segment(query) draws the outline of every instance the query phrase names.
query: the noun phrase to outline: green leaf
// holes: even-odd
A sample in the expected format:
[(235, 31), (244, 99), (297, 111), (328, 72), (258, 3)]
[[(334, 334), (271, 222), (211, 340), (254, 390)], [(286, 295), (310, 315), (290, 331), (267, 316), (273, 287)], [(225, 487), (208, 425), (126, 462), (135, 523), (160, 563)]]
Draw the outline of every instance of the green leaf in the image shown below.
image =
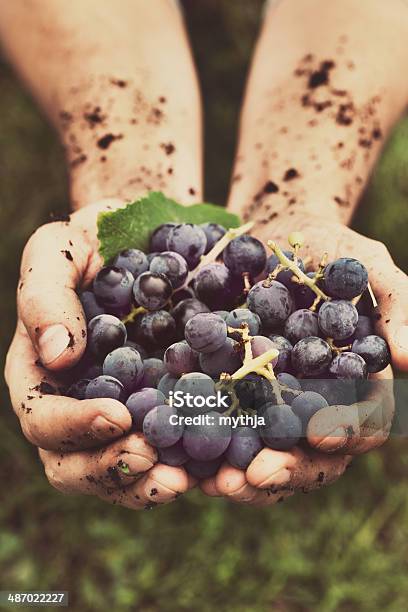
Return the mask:
[(200, 224), (206, 222), (218, 223), (229, 229), (240, 225), (240, 220), (238, 216), (228, 212), (222, 207), (206, 203), (189, 206), (183, 206), (168, 198), (162, 192), (150, 192), (147, 196), (127, 205), (125, 208), (110, 212), (101, 213), (98, 218), (98, 236), (100, 243), (99, 250), (106, 263), (110, 260), (120, 251), (127, 248), (137, 248), (147, 252), (151, 233), (156, 227), (167, 222), (191, 223)]

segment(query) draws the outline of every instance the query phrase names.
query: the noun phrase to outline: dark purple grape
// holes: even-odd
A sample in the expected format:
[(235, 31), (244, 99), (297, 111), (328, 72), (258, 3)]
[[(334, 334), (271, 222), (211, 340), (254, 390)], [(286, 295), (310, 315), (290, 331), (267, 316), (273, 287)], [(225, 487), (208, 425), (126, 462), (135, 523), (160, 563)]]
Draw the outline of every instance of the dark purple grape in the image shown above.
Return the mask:
[(161, 274), (155, 274), (151, 272), (144, 272), (134, 281), (133, 290), (134, 298), (139, 305), (149, 310), (161, 310), (168, 302), (172, 294), (172, 287), (170, 282), (167, 277)]
[(301, 382), (303, 391), (313, 391), (325, 398), (329, 405), (350, 405), (355, 403), (358, 401), (355, 381), (351, 380), (342, 380), (331, 378), (329, 379), (303, 378)]
[(313, 312), (307, 309), (302, 309), (294, 312), (289, 316), (285, 323), (284, 330), (284, 335), (293, 345), (300, 340), (309, 336), (318, 336), (320, 332), (319, 328), (317, 315)]
[(183, 437), (183, 445), (186, 451), (191, 458), (201, 461), (208, 461), (221, 456), (227, 448), (230, 442), (232, 433), (231, 426), (223, 421), (222, 415), (213, 411), (206, 414), (206, 423), (195, 425), (186, 425)]
[(312, 391), (307, 391), (301, 393), (292, 400), (291, 407), (292, 411), (299, 417), (302, 422), (303, 428), (303, 433), (305, 433), (308, 424), (312, 416), (321, 409), (328, 406), (328, 403), (322, 395)]
[(167, 250), (167, 240), (170, 230), (175, 227), (176, 223), (169, 222), (161, 225), (156, 228), (151, 236), (150, 241), (150, 252), (162, 252)]
[(96, 298), (103, 306), (119, 310), (126, 309), (130, 306), (132, 299), (132, 289), (134, 281), (133, 275), (125, 268), (113, 266), (105, 266), (97, 274), (93, 282), (93, 290)]
[(207, 353), (216, 351), (224, 344), (227, 338), (227, 326), (220, 316), (211, 313), (200, 313), (189, 319), (185, 327), (185, 338), (192, 349), (202, 353)]
[(148, 412), (154, 408), (165, 403), (165, 396), (160, 390), (147, 387), (145, 387), (131, 394), (126, 401), (126, 405), (132, 417), (133, 424), (136, 430), (142, 431), (144, 419)]
[(124, 324), (116, 317), (112, 315), (105, 314), (94, 317), (88, 324), (88, 341), (87, 345), (94, 356), (101, 360), (110, 352), (116, 348), (123, 346), (127, 338), (127, 333)]
[(143, 376), (144, 367), (141, 357), (138, 351), (130, 347), (121, 347), (114, 350), (107, 355), (103, 363), (103, 374), (114, 377), (121, 382), (127, 392), (130, 392), (138, 386)]
[(88, 322), (94, 317), (105, 313), (103, 306), (98, 303), (96, 297), (92, 291), (83, 291), (80, 295), (80, 299), (85, 316), (85, 317)]
[(223, 259), (224, 263), (234, 276), (241, 276), (245, 273), (249, 274), (253, 278), (262, 272), (265, 266), (266, 260), (266, 252), (262, 242), (252, 236), (242, 235), (229, 243), (224, 250), (223, 255)]
[(239, 469), (246, 470), (252, 461), (264, 446), (261, 438), (257, 430), (250, 427), (242, 426), (244, 427), (238, 427), (232, 431), (232, 436), (230, 444), (226, 452), (226, 459), (231, 465)]
[(199, 362), (201, 370), (206, 374), (214, 378), (218, 378), (221, 373), (226, 373), (231, 374), (241, 367), (242, 363), (239, 344), (230, 338), (227, 338), (224, 344), (216, 351), (209, 353), (201, 353), (199, 356)]
[(253, 286), (249, 292), (247, 298), (248, 308), (259, 316), (265, 329), (269, 330), (276, 329), (284, 323), (292, 311), (293, 307), (293, 300), (287, 288), (277, 281), (272, 281), (269, 286), (264, 286), (264, 281), (260, 281)]
[[(270, 350), (275, 348), (273, 344), (272, 340), (265, 336), (258, 335), (252, 337), (250, 342), (252, 353), (253, 359), (261, 355)], [(277, 362), (278, 358), (276, 357), (269, 362), (274, 366)]]
[[(250, 335), (254, 336), (258, 334), (260, 330), (261, 325), (261, 321), (258, 315), (247, 308), (238, 308), (231, 311), (225, 319), (226, 323), (228, 327), (232, 327), (236, 329), (241, 329), (245, 323), (248, 325), (249, 333)], [(238, 339), (241, 337), (239, 333), (234, 336)]]
[(234, 383), (234, 391), (239, 401), (240, 407), (246, 410), (255, 410), (261, 412), (265, 404), (278, 401), (278, 397), (276, 397), (275, 392), (270, 382), (265, 377), (252, 373), (239, 380)]
[(261, 436), (266, 445), (276, 450), (289, 450), (295, 446), (299, 440), (302, 434), (302, 424), (300, 420), (294, 413), (288, 405), (283, 404), (279, 405), (269, 404), (265, 406), (262, 416), (265, 420), (265, 425), (259, 425), (259, 431)]
[(148, 261), (146, 256), (141, 250), (129, 248), (122, 251), (116, 256), (113, 262), (113, 265), (119, 267), (127, 269), (132, 274), (135, 279), (142, 273), (148, 270), (149, 266)]
[(213, 310), (231, 306), (240, 293), (239, 289), (234, 292), (236, 288), (236, 284), (233, 279), (229, 270), (224, 264), (218, 263), (211, 263), (202, 267), (198, 272), (194, 280), (194, 290), (197, 297), (200, 300)]
[(196, 267), (205, 251), (207, 243), (206, 233), (197, 225), (185, 223), (172, 227), (166, 240), (167, 250), (176, 252), (183, 256), (187, 263), (190, 269), (192, 269)]
[(163, 448), (158, 448), (158, 458), (159, 462), (169, 466), (178, 467), (184, 464), (189, 460), (189, 456), (187, 454), (185, 450), (181, 438), (177, 443), (171, 446)]
[(125, 389), (120, 381), (111, 376), (105, 375), (101, 375), (89, 382), (86, 389), (85, 394), (85, 399), (104, 398), (109, 398), (124, 402), (126, 395)]
[(370, 317), (363, 315), (359, 315), (357, 325), (354, 334), (354, 339), (362, 339), (370, 335), (374, 335), (374, 328), (373, 323)]
[(90, 378), (83, 378), (73, 383), (68, 389), (66, 393), (67, 396), (80, 400), (84, 400), (86, 396), (86, 390), (87, 386), (90, 381)]
[(318, 376), (326, 372), (332, 358), (332, 352), (328, 343), (320, 337), (308, 337), (297, 342), (293, 348), (291, 356), (292, 364), (297, 373), (307, 376)]
[(206, 255), (214, 246), (226, 233), (226, 229), (222, 226), (218, 224), (214, 223), (204, 223), (200, 225), (201, 229), (203, 230), (206, 236), (207, 242), (205, 253)]
[(183, 301), (188, 299), (195, 298), (195, 294), (192, 288), (190, 287), (185, 287), (183, 288), (175, 291), (172, 296), (172, 302), (173, 308), (178, 304)]
[[(317, 297), (316, 293), (309, 287), (305, 284), (297, 283), (292, 283), (292, 289), (294, 296), (297, 308), (299, 309), (306, 308), (310, 308), (315, 301)], [(307, 276), (312, 280), (315, 276), (315, 271), (306, 273)], [(319, 282), (317, 282), (317, 286), (321, 286)]]
[(175, 445), (183, 435), (184, 425), (179, 422), (179, 418), (175, 409), (168, 405), (159, 405), (150, 410), (145, 417), (143, 423), (143, 433), (149, 443), (158, 448), (166, 448)]
[(391, 356), (387, 342), (382, 338), (376, 335), (369, 335), (360, 339), (356, 339), (353, 343), (352, 347), (352, 351), (363, 358), (367, 366), (367, 371), (371, 373), (378, 372), (388, 366), (391, 360)]
[(368, 274), (365, 266), (355, 259), (351, 258), (340, 258), (327, 265), (324, 271), (324, 283), (325, 291), (329, 296), (344, 300), (349, 300), (361, 294), (366, 290), (368, 283)]
[(318, 323), (321, 330), (326, 337), (336, 340), (341, 340), (347, 338), (353, 334), (356, 328), (358, 320), (358, 313), (354, 305), (350, 302), (343, 300), (331, 300), (324, 303), (320, 308), (318, 315)]
[(331, 375), (339, 379), (346, 379), (361, 380), (367, 378), (367, 366), (363, 358), (358, 354), (351, 352), (344, 352), (337, 355), (332, 362), (329, 370)]
[[(276, 275), (276, 280), (284, 285), (289, 289), (294, 289), (298, 286), (296, 282), (292, 281), (294, 274), (291, 270), (283, 270)], [(265, 269), (266, 274), (273, 272), (280, 263), (279, 258), (273, 254), (267, 259)], [(289, 260), (294, 261), (294, 251), (283, 251), (283, 252)], [(303, 272), (306, 271), (302, 260), (298, 258), (297, 263), (298, 268)]]
[(142, 359), (142, 360), (146, 359), (148, 355), (147, 354), (146, 349), (139, 344), (131, 340), (127, 340), (124, 345), (124, 346), (132, 348), (138, 351)]
[(174, 376), (180, 376), (187, 373), (196, 372), (198, 368), (198, 353), (191, 348), (186, 341), (181, 341), (173, 344), (166, 349), (164, 356), (164, 362), (168, 372)]
[(150, 264), (150, 271), (156, 274), (162, 274), (166, 276), (170, 282), (174, 290), (182, 286), (186, 279), (188, 274), (188, 268), (186, 260), (178, 253), (169, 251), (162, 252), (153, 258)]
[(218, 458), (208, 461), (199, 461), (194, 459), (190, 459), (183, 465), (188, 473), (195, 478), (200, 480), (209, 478), (215, 475), (222, 463), (222, 457), (216, 457)]
[(277, 379), (280, 384), (288, 388), (289, 389), (281, 389), (281, 394), (282, 398), (286, 404), (290, 405), (301, 390), (301, 385), (297, 378), (290, 374), (286, 372), (281, 373), (277, 374)]
[(152, 387), (156, 388), (159, 381), (167, 372), (166, 368), (162, 360), (157, 358), (151, 357), (143, 361), (144, 372), (143, 377), (141, 383), (144, 387)]
[(293, 346), (284, 336), (277, 335), (271, 334), (273, 335), (268, 336), (273, 343), (273, 347), (279, 351), (277, 362), (274, 366), (275, 373), (284, 372), (289, 370), (291, 366), (291, 354)]
[(215, 384), (211, 377), (201, 372), (194, 372), (183, 375), (177, 382), (174, 387), (174, 392), (171, 400), (174, 407), (182, 414), (186, 416), (195, 416), (208, 412), (216, 406), (209, 404), (215, 404), (216, 400)]
[(171, 374), (167, 373), (159, 380), (157, 387), (163, 394), (167, 400), (169, 397), (170, 391), (174, 391), (174, 388), (178, 380), (178, 378), (172, 376)]
[(184, 336), (185, 327), (187, 322), (193, 317), (197, 314), (202, 313), (209, 313), (210, 309), (204, 304), (197, 299), (191, 298), (192, 299), (187, 299), (180, 302), (171, 310), (171, 313), (174, 318), (176, 322), (177, 329), (180, 335)]
[(159, 310), (152, 312), (145, 313), (137, 320), (136, 329), (136, 336), (139, 341), (151, 349), (153, 347), (164, 348), (174, 341), (176, 336), (176, 324), (174, 319), (170, 313), (164, 310)]

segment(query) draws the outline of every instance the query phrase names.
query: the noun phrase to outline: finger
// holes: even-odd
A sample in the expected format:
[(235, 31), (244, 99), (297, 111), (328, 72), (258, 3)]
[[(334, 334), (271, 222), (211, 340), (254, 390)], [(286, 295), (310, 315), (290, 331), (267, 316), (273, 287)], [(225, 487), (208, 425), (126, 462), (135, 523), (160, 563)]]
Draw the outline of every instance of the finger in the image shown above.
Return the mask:
[(36, 355), (26, 331), (19, 325), (8, 354), (6, 368), (6, 380), (9, 387), (12, 405), (20, 421), (23, 432), (30, 442), (47, 450), (73, 450), (93, 447), (120, 437), (131, 428), (132, 423), (130, 413), (122, 403), (112, 399), (105, 399), (78, 400), (59, 395), (59, 380), (51, 376), (42, 368), (36, 364)]
[(307, 438), (310, 445), (314, 448), (322, 452), (332, 453), (337, 451), (342, 453), (359, 454), (366, 452), (383, 444), (389, 436), (394, 412), (394, 401), (392, 383), (392, 371), (390, 366), (381, 372), (373, 376), (369, 394), (365, 400), (348, 406), (329, 406), (318, 411), (310, 420), (307, 430)]
[(45, 225), (38, 229), (28, 242), (23, 254), (21, 266), (21, 276), (18, 288), (18, 312), (38, 353), (43, 364), (49, 369), (57, 370), (71, 366), (78, 361), (86, 346), (86, 325), (80, 301), (76, 292), (76, 288), (87, 268), (92, 255), (91, 247), (85, 233), (73, 225), (58, 222)]
[(173, 467), (161, 464), (156, 464), (152, 469), (133, 485), (122, 489), (108, 492), (104, 491), (98, 493), (99, 498), (114, 504), (118, 504), (130, 508), (138, 509), (142, 508), (147, 509), (151, 509), (161, 504), (165, 504), (174, 501), (182, 494), (191, 488), (192, 484), (190, 481), (186, 472), (183, 468)]
[(68, 493), (97, 494), (101, 489), (107, 492), (112, 489), (119, 488), (132, 484), (144, 473), (151, 469), (157, 461), (157, 453), (146, 441), (140, 432), (131, 434), (109, 445), (98, 451), (88, 451), (61, 453), (39, 449), (39, 453), (44, 465), (47, 477), (51, 484), (61, 492)]
[(219, 493), (221, 495), (226, 497), (232, 501), (243, 503), (249, 503), (257, 497), (257, 489), (250, 485), (246, 479), (245, 472), (234, 467), (227, 463), (224, 463), (219, 470), (215, 478), (215, 486)]
[(203, 480), (199, 482), (199, 486), (202, 492), (206, 495), (210, 497), (220, 497), (221, 495), (216, 486), (216, 479), (215, 477), (211, 477)]
[[(264, 448), (251, 463), (246, 472), (246, 478), (253, 487), (269, 490), (272, 494), (285, 496), (297, 490), (308, 491), (334, 481), (343, 473), (350, 459), (347, 455), (330, 456), (296, 447), (290, 451), (285, 452)], [(279, 500), (272, 500), (272, 503)]]

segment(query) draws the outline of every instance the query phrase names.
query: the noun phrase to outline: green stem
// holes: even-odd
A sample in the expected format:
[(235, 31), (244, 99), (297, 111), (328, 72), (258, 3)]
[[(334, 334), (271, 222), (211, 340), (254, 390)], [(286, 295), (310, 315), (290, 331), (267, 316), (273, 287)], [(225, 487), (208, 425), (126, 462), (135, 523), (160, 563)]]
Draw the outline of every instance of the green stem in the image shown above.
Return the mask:
[(139, 306), (138, 307), (134, 306), (131, 311), (127, 316), (122, 319), (122, 323), (125, 324), (134, 322), (135, 318), (140, 314), (144, 314), (144, 313), (148, 312), (146, 308)]

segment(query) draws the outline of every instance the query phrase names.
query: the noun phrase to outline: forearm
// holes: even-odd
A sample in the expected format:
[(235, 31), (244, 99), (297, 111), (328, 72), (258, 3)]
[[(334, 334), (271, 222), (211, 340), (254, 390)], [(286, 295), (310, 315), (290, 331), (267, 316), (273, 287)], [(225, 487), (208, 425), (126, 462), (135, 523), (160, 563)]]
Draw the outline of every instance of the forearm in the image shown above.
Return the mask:
[(0, 33), (6, 52), (57, 129), (66, 151), (73, 206), (80, 207), (91, 201), (107, 197), (133, 198), (150, 189), (160, 189), (183, 202), (197, 201), (201, 194), (201, 110), (197, 83), (190, 51), (180, 14), (172, 0), (156, 0), (152, 3), (141, 0), (123, 0), (119, 3), (109, 0), (73, 0), (67, 4), (61, 0), (17, 0), (3, 3), (0, 21)]
[(230, 205), (234, 210), (263, 224), (296, 214), (312, 214), (348, 223), (384, 141), (394, 123), (404, 110), (408, 94), (408, 84), (402, 76), (407, 60), (408, 7), (400, 0), (385, 3), (379, 0), (345, 0), (329, 2), (325, 0), (283, 0), (277, 7), (268, 12), (256, 50), (247, 89), (242, 117), (237, 159), (231, 188)]

